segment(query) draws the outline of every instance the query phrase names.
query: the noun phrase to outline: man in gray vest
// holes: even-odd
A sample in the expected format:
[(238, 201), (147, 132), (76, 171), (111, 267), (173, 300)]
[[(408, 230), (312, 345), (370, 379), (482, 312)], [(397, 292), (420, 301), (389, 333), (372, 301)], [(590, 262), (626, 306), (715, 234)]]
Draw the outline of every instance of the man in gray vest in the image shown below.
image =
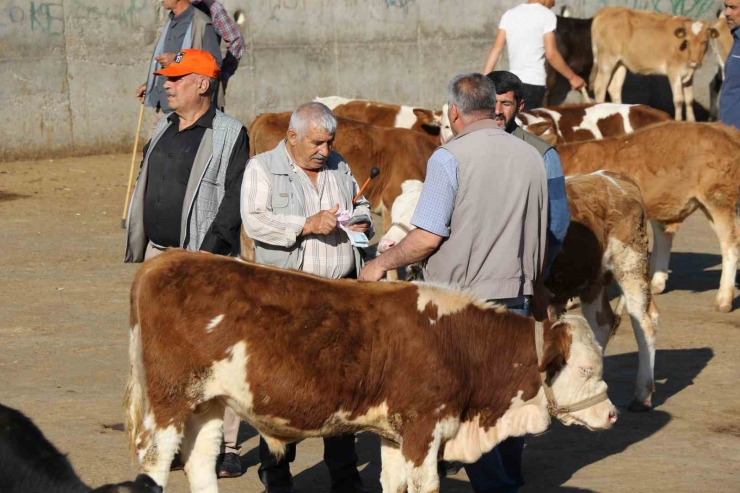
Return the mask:
[[(241, 181), (249, 152), (249, 141), (246, 129), (241, 122), (216, 110), (212, 103), (212, 96), (216, 88), (219, 68), (212, 55), (202, 50), (187, 49), (180, 52), (169, 66), (159, 71), (157, 75), (166, 78), (164, 88), (172, 113), (159, 122), (152, 138), (143, 149), (144, 157), (128, 214), (125, 262), (140, 262), (155, 256), (169, 246), (226, 255), (238, 256), (241, 219), (239, 211)], [(224, 425), (225, 439), (225, 453), (219, 462), (219, 476), (239, 476), (242, 472), (236, 441), (240, 420), (227, 408)]]
[[(340, 155), (332, 150), (337, 122), (330, 109), (321, 103), (311, 102), (299, 106), (291, 117), (286, 138), (273, 150), (257, 155), (249, 161), (243, 178), (241, 210), (245, 232), (254, 241), (256, 262), (280, 268), (293, 269), (332, 279), (355, 278), (362, 265), (360, 253), (354, 244), (363, 244), (373, 235), (369, 202), (361, 195), (354, 205), (353, 200), (359, 189), (348, 165)], [(354, 444), (354, 434), (324, 438), (324, 458), (330, 471), (332, 493), (356, 493), (364, 491), (356, 465), (358, 460)], [(259, 475), (268, 493), (287, 493), (293, 491), (290, 463), (295, 459), (295, 444), (289, 445), (285, 456), (278, 461), (270, 452), (265, 442), (261, 438)]]
[[(448, 114), (454, 138), (437, 150), (428, 161), (426, 179), (411, 223), (416, 227), (401, 242), (366, 265), (359, 275), (360, 280), (377, 281), (386, 271), (425, 260), (424, 276), (427, 281), (449, 284), (470, 290), (480, 299), (495, 301), (522, 315), (530, 315), (530, 301), (540, 277), (545, 257), (547, 214), (547, 182), (543, 160), (535, 148), (505, 132), (492, 118), (495, 111), (496, 89), (494, 82), (479, 73), (457, 75), (448, 86)], [(522, 456), (512, 457), (512, 469), (505, 467), (497, 447), (466, 469), (474, 490), (478, 493), (517, 491), (519, 479), (506, 473), (516, 471)]]
[(152, 130), (159, 121), (173, 110), (169, 104), (164, 87), (166, 77), (156, 75), (157, 71), (170, 65), (181, 50), (191, 48), (206, 51), (212, 55), (220, 68), (222, 61), (220, 43), (209, 16), (191, 5), (190, 0), (162, 0), (163, 8), (169, 10), (168, 20), (156, 45), (150, 64), (148, 80), (138, 88), (136, 92), (137, 97), (144, 100), (146, 106), (154, 108), (155, 113), (152, 119)]

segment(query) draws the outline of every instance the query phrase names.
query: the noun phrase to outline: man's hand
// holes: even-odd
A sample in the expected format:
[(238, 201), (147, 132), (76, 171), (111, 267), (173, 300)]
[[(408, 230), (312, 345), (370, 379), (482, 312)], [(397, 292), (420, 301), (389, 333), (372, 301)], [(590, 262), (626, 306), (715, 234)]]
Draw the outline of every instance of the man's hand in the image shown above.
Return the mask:
[(581, 88), (586, 86), (586, 84), (585, 80), (576, 74), (574, 74), (572, 78), (568, 79), (571, 86), (572, 90), (580, 90)]
[(311, 234), (328, 234), (336, 228), (337, 224), (336, 212), (339, 210), (339, 205), (335, 204), (333, 208), (329, 210), (323, 210), (307, 219), (305, 224), (301, 233), (303, 236)]
[(146, 88), (146, 83), (142, 83), (137, 89), (136, 92), (136, 96), (140, 103), (144, 103), (144, 95)]
[(176, 54), (174, 53), (164, 53), (154, 58), (163, 68), (165, 68), (171, 64), (174, 60), (176, 56)]
[(358, 280), (363, 281), (378, 281), (384, 276), (386, 272), (381, 268), (377, 259), (375, 259), (367, 263), (361, 270), (358, 277)]
[(364, 233), (369, 230), (370, 224), (371, 223), (365, 222), (359, 222), (361, 223), (356, 223), (346, 227), (348, 229), (354, 232)]

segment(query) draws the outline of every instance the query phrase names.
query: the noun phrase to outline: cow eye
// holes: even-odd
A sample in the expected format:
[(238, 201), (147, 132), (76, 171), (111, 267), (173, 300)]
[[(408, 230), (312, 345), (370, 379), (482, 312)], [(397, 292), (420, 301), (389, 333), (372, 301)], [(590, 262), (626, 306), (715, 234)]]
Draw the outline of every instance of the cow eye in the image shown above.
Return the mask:
[(583, 376), (587, 378), (590, 378), (593, 374), (593, 369), (589, 367), (579, 367), (579, 373)]

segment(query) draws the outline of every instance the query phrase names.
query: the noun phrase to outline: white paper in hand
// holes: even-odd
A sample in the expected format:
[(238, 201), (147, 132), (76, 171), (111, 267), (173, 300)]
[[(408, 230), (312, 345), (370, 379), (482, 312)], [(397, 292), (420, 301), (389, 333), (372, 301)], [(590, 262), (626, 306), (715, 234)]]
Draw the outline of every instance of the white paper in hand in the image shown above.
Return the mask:
[(341, 226), (341, 228), (347, 235), (352, 245), (358, 248), (367, 248), (369, 245), (369, 241), (367, 237), (364, 233), (352, 231), (346, 227)]

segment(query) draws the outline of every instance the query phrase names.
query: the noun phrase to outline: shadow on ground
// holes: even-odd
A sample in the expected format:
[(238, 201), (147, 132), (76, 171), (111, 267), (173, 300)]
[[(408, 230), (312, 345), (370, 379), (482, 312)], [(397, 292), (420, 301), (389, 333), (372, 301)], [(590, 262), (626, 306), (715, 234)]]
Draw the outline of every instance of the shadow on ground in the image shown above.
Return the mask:
[[(633, 394), (639, 355), (635, 352), (608, 356), (604, 359), (606, 380), (609, 385), (609, 397), (620, 410), (619, 421), (612, 430), (601, 432), (592, 432), (577, 426), (566, 427), (558, 422), (553, 423), (548, 431), (541, 435), (528, 437), (524, 459), (524, 467), (527, 484), (521, 489), (521, 493), (547, 492), (568, 493), (587, 493), (592, 490), (562, 486), (578, 471), (609, 456), (621, 453), (631, 446), (651, 436), (670, 422), (672, 415), (659, 409), (666, 401), (691, 385), (713, 357), (715, 353), (709, 348), (659, 350), (656, 354), (656, 390), (653, 400), (655, 410), (648, 413), (632, 413), (625, 411)], [(380, 441), (378, 437), (369, 433), (363, 433), (357, 436), (357, 450), (364, 484), (372, 492), (380, 492)], [(329, 491), (330, 486), (328, 472), (324, 463), (320, 462), (294, 476), (295, 486), (302, 492)], [(441, 490), (447, 493), (471, 493), (472, 489), (460, 474), (460, 480), (453, 476), (442, 479)], [(243, 457), (243, 464), (251, 466), (258, 464), (256, 447)], [(252, 429), (242, 437), (254, 436)]]

